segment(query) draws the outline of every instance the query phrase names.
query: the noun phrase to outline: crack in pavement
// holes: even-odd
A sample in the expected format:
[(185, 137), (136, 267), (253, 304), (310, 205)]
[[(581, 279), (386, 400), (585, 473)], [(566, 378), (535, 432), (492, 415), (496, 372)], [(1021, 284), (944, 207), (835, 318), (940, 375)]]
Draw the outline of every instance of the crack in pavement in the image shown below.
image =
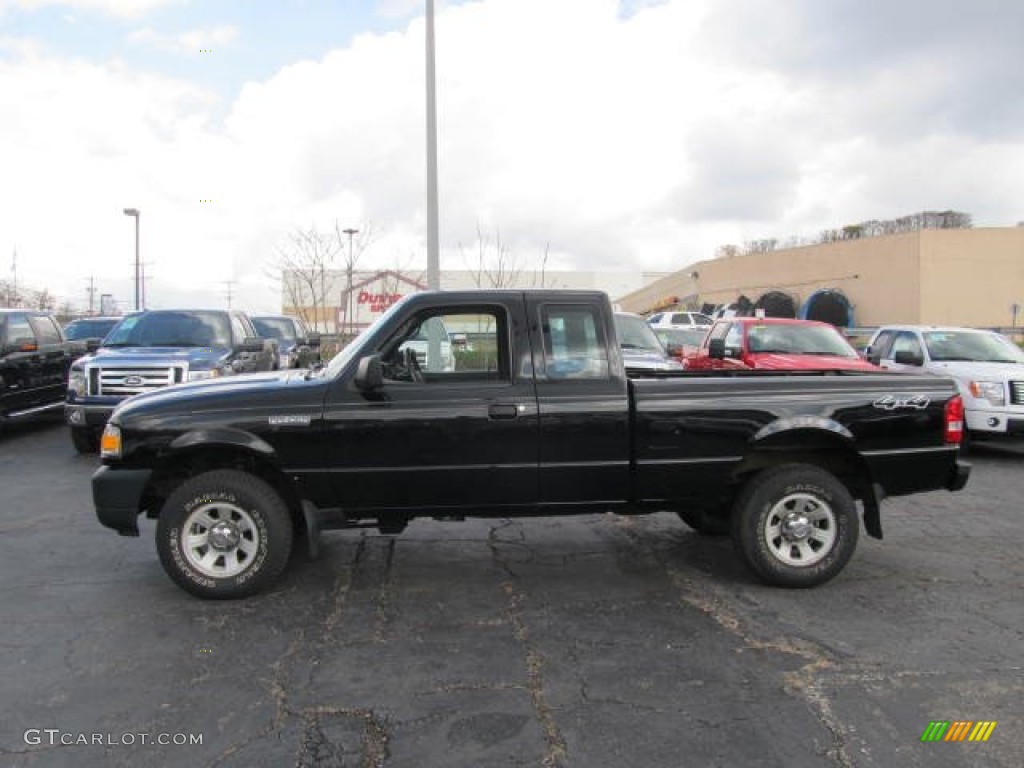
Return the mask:
[[(832, 735), (833, 745), (825, 750), (825, 756), (843, 768), (854, 768), (855, 762), (848, 750), (849, 731), (835, 714), (830, 700), (821, 687), (818, 678), (821, 673), (840, 671), (834, 654), (823, 645), (805, 639), (783, 636), (767, 639), (756, 637), (745, 621), (730, 608), (714, 586), (705, 581), (698, 584), (682, 572), (679, 566), (666, 560), (660, 552), (653, 550), (655, 558), (669, 577), (681, 601), (700, 612), (752, 650), (777, 652), (797, 657), (807, 662), (795, 672), (787, 673), (783, 678), (783, 690), (806, 702), (820, 723)], [(621, 533), (636, 546), (641, 547), (640, 536), (632, 526), (620, 526)]]
[[(266, 686), (274, 705), (274, 711), (269, 723), (246, 740), (229, 746), (207, 765), (212, 768), (222, 764), (253, 743), (284, 731), (289, 720), (297, 719), (304, 723), (303, 734), (296, 757), (295, 768), (307, 768), (329, 762), (339, 755), (335, 746), (329, 742), (321, 727), (321, 721), (326, 717), (353, 718), (361, 721), (362, 768), (381, 768), (388, 754), (387, 746), (388, 736), (385, 722), (371, 710), (320, 705), (294, 708), (289, 705), (289, 697), (284, 681), (293, 663), (307, 644), (307, 632), (302, 628), (281, 656), (269, 665), (272, 672), (271, 678), (261, 680)], [(341, 622), (355, 575), (364, 559), (366, 544), (365, 537), (358, 542), (355, 555), (348, 568), (339, 574), (332, 589), (332, 598), (329, 611), (322, 623), (318, 637), (307, 655), (310, 661), (307, 685), (311, 685), (313, 675), (325, 648), (332, 643), (334, 631)]]
[(375, 613), (374, 640), (379, 643), (387, 642), (386, 632), (391, 621), (389, 611), (393, 601), (393, 572), (392, 568), (396, 549), (396, 538), (390, 538), (388, 542), (384, 573), (375, 603)]
[(531, 642), (522, 607), (526, 596), (515, 587), (517, 577), (511, 566), (503, 558), (499, 549), (502, 543), (526, 547), (524, 530), (520, 527), (520, 542), (503, 541), (497, 538), (498, 532), (513, 525), (512, 520), (506, 520), (501, 524), (491, 528), (488, 537), (488, 545), (495, 561), (509, 577), (499, 585), (507, 600), (506, 613), (513, 630), (513, 635), (521, 648), (526, 662), (527, 674), (527, 686), (533, 707), (544, 735), (546, 750), (541, 762), (543, 768), (561, 768), (567, 759), (567, 743), (554, 718), (552, 709), (544, 694), (543, 657)]

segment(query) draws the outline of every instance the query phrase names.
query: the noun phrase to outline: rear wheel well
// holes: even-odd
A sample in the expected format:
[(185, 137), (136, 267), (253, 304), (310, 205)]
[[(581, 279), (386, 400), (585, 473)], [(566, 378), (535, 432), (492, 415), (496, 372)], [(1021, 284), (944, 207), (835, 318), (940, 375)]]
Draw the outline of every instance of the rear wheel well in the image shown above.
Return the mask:
[(787, 464), (806, 464), (816, 466), (836, 477), (843, 484), (854, 499), (861, 499), (870, 485), (870, 471), (863, 459), (849, 442), (840, 436), (818, 430), (796, 430), (762, 440), (756, 446), (732, 472), (737, 493), (752, 476), (766, 469)]
[(205, 445), (174, 454), (156, 468), (143, 495), (142, 506), (149, 518), (157, 518), (166, 500), (174, 490), (191, 477), (213, 470), (228, 469), (240, 471), (260, 478), (275, 490), (287, 506), (296, 531), (302, 531), (305, 526), (300, 499), (284, 473), (265, 457), (240, 447), (227, 445)]

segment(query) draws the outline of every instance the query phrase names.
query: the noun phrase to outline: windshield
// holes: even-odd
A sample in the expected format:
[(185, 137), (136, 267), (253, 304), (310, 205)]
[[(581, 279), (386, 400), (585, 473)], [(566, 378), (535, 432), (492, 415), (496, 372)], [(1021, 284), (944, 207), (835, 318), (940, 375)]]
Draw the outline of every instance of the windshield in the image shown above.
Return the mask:
[(772, 324), (748, 324), (747, 333), (747, 348), (750, 353), (781, 353), (811, 355), (825, 355), (852, 358), (858, 357), (856, 352), (834, 327), (826, 325), (810, 325), (782, 323)]
[(652, 329), (643, 318), (626, 315), (616, 314), (614, 319), (620, 346), (625, 350), (643, 351), (652, 352), (662, 356), (666, 355), (665, 350)]
[(1024, 352), (1006, 337), (992, 332), (963, 330), (965, 331), (935, 331), (925, 332), (923, 336), (931, 361), (961, 361), (1019, 363), (1024, 362)]
[(297, 337), (295, 326), (291, 319), (283, 317), (265, 317), (261, 318), (257, 317), (252, 319), (254, 325), (259, 335), (265, 338), (273, 338), (284, 341), (295, 341)]
[(335, 355), (325, 367), (321, 369), (319, 374), (327, 378), (335, 378), (361, 351), (366, 338), (372, 335), (381, 324), (389, 321), (393, 315), (403, 310), (406, 300), (403, 299), (393, 304), (368, 328), (362, 331), (357, 337), (353, 339)]
[(68, 340), (79, 340), (93, 338), (103, 338), (117, 324), (117, 320), (113, 319), (106, 320), (76, 320), (69, 324), (65, 329), (65, 335)]
[(227, 316), (221, 313), (198, 311), (154, 311), (126, 317), (107, 336), (104, 347), (231, 347), (231, 333)]
[(655, 328), (656, 337), (666, 346), (670, 344), (674, 345), (699, 347), (707, 333), (708, 328)]

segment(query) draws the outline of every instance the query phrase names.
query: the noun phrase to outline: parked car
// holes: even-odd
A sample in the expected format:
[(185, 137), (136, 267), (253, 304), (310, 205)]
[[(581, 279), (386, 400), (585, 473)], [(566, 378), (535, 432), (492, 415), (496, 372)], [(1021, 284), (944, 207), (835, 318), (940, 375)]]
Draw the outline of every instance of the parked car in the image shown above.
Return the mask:
[(67, 340), (53, 315), (45, 311), (26, 309), (0, 309), (0, 426), (5, 422), (24, 419), (47, 412), (58, 412), (63, 405), (71, 362), (86, 351), (84, 343)]
[(653, 327), (655, 334), (665, 348), (668, 355), (677, 359), (682, 363), (686, 358), (696, 353), (708, 332), (709, 328), (697, 326), (691, 327)]
[(424, 320), (408, 337), (399, 349), (400, 353), (408, 350), (410, 354), (415, 354), (417, 365), (424, 370), (435, 370), (431, 364), (430, 353), (431, 336), (435, 334), (438, 346), (440, 365), (436, 369), (442, 371), (455, 371), (455, 358), (453, 352), (452, 337), (442, 316), (432, 316)]
[(275, 367), (279, 369), (307, 368), (320, 362), (320, 335), (310, 332), (304, 321), (298, 317), (287, 315), (258, 315), (250, 317), (260, 337), (275, 339), (276, 343), (277, 358)]
[(122, 318), (118, 317), (97, 317), (80, 318), (72, 321), (64, 327), (64, 333), (66, 338), (71, 341), (91, 339), (102, 340)]
[(694, 311), (671, 311), (657, 313), (647, 318), (647, 322), (653, 327), (710, 327), (714, 321), (711, 317), (702, 313)]
[(889, 370), (913, 373), (927, 372), (952, 378), (956, 381), (965, 405), (965, 434), (971, 439), (1001, 438), (1024, 435), (1024, 352), (1006, 336), (990, 331), (970, 328), (909, 325), (892, 325), (878, 328), (871, 338), (866, 354), (868, 359)]
[(659, 340), (652, 328), (641, 316), (628, 313), (614, 313), (614, 321), (624, 363), (627, 370), (646, 371), (661, 371), (682, 370), (682, 363), (669, 355), (666, 349)]
[(783, 318), (732, 317), (716, 321), (695, 353), (685, 359), (685, 367), (689, 370), (728, 369), (779, 370), (844, 370), (878, 372), (878, 367), (861, 358), (851, 345), (832, 325), (822, 322)]
[(95, 452), (99, 445), (99, 437), (108, 417), (119, 403), (130, 396), (182, 383), (240, 373), (272, 370), (275, 346), (271, 340), (261, 338), (247, 315), (237, 310), (172, 309), (143, 311), (125, 316), (106, 337), (99, 348), (73, 362), (69, 376), (64, 410), (73, 445), (81, 453)]
[[(885, 497), (964, 487), (971, 467), (958, 456), (963, 404), (952, 381), (933, 376), (791, 374), (784, 372), (628, 373), (615, 331), (632, 323), (613, 322), (609, 297), (594, 291), (421, 291), (402, 299), (322, 369), (210, 380), (142, 394), (122, 402), (105, 425), (101, 467), (92, 475), (92, 498), (100, 524), (127, 536), (140, 535), (139, 515), (155, 518), (156, 547), (163, 567), (176, 584), (198, 597), (223, 599), (248, 596), (274, 585), (299, 540), (315, 554), (320, 531), (375, 526), (384, 534), (398, 534), (418, 516), (504, 518), (615, 512), (624, 515), (674, 511), (698, 530), (730, 526), (737, 555), (765, 582), (784, 587), (813, 587), (839, 575), (854, 553), (861, 528), (876, 538), (882, 537), (880, 506)], [(451, 329), (479, 322), (488, 332), (475, 337), (497, 356), (454, 371), (421, 371), (406, 344), (431, 317), (445, 317)]]

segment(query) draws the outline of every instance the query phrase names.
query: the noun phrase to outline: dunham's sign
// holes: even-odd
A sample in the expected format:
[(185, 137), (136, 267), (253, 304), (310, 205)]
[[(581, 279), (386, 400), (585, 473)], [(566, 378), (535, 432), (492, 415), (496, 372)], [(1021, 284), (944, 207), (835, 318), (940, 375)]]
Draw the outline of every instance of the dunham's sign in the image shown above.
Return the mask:
[(386, 292), (376, 293), (364, 290), (359, 290), (357, 297), (357, 304), (360, 310), (366, 308), (372, 313), (382, 313), (398, 301), (403, 298), (405, 294), (399, 293), (390, 293)]

